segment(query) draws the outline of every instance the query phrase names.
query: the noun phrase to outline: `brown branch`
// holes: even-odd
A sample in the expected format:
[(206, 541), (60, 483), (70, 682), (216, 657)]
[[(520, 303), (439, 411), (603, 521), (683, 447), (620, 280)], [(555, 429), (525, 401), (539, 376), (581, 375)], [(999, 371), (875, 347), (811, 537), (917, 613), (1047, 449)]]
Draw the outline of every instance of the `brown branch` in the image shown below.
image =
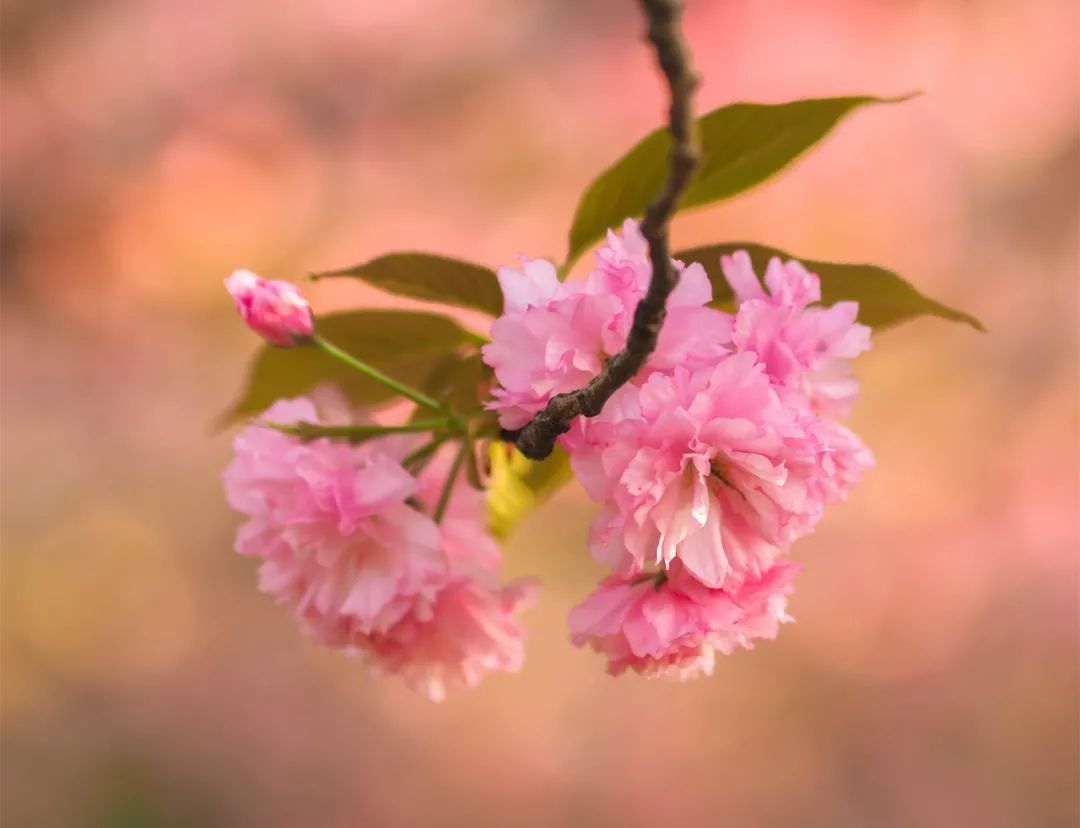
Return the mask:
[(503, 433), (526, 457), (542, 460), (553, 451), (558, 436), (566, 432), (577, 415), (596, 416), (617, 389), (631, 380), (654, 350), (665, 318), (667, 299), (677, 285), (679, 276), (671, 261), (667, 223), (700, 163), (696, 128), (690, 100), (699, 80), (691, 65), (689, 51), (681, 30), (682, 0), (639, 0), (648, 18), (648, 38), (656, 49), (659, 64), (670, 88), (671, 98), (669, 129), (672, 137), (668, 177), (660, 192), (648, 207), (641, 223), (641, 231), (648, 244), (652, 275), (648, 291), (636, 308), (633, 323), (624, 348), (608, 361), (601, 372), (582, 389), (557, 395), (521, 430)]

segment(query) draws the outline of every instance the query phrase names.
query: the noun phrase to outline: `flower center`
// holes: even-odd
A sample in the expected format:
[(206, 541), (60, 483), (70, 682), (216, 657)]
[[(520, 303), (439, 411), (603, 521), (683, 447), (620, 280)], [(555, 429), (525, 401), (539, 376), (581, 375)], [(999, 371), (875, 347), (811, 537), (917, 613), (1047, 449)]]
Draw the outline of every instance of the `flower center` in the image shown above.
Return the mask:
[(718, 457), (713, 459), (711, 466), (711, 475), (719, 481), (722, 485), (746, 499), (745, 495), (732, 481), (730, 477), (730, 464), (723, 458)]
[(631, 583), (632, 587), (648, 581), (653, 581), (653, 589), (657, 591), (668, 581), (668, 572), (662, 569), (654, 572), (646, 572), (634, 579)]

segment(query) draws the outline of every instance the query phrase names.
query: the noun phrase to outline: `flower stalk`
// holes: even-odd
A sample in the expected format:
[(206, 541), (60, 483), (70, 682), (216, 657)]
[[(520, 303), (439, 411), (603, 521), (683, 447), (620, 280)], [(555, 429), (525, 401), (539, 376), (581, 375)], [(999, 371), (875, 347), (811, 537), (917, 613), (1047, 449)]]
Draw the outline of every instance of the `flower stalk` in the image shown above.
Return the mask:
[(443, 412), (445, 408), (441, 404), (425, 394), (387, 375), (370, 365), (342, 350), (322, 337), (316, 335), (310, 340), (313, 344), (328, 354), (372, 379), (380, 383), (417, 404), (435, 411)]
[(371, 423), (336, 425), (324, 425), (308, 422), (300, 422), (293, 424), (287, 424), (272, 422), (261, 422), (260, 425), (300, 438), (304, 442), (320, 438), (343, 439), (356, 443), (377, 436), (398, 433), (411, 433), (429, 431), (438, 431), (450, 428), (454, 423), (448, 419), (420, 421), (398, 425), (386, 425)]
[(469, 440), (463, 440), (449, 471), (433, 514), (433, 518), (436, 524), (440, 524), (446, 512), (456, 479), (465, 461), (467, 454), (470, 450), (470, 444)]

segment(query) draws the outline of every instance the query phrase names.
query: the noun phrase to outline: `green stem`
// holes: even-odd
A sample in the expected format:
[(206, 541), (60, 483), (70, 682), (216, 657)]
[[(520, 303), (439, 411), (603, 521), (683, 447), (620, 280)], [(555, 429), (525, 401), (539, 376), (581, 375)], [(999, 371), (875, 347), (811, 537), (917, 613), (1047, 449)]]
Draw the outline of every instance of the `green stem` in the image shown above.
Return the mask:
[(465, 468), (467, 481), (474, 489), (482, 491), (484, 487), (481, 477), (480, 470), (477, 460), (477, 443), (470, 437), (467, 441), (467, 462)]
[(450, 426), (450, 421), (445, 419), (415, 422), (399, 425), (361, 424), (333, 425), (323, 425), (307, 422), (299, 422), (291, 425), (264, 421), (261, 425), (298, 437), (304, 441), (322, 438), (342, 438), (356, 441), (385, 434), (430, 431), (436, 431)]
[(469, 441), (465, 440), (462, 444), (454, 460), (445, 482), (433, 515), (433, 519), (437, 524), (441, 522), (449, 502), (455, 480), (466, 458), (466, 454), (469, 449)]
[(449, 438), (449, 434), (441, 434), (436, 436), (433, 440), (420, 447), (405, 457), (402, 461), (402, 466), (406, 468), (420, 461), (425, 460), (441, 447), (444, 442)]
[(325, 352), (374, 380), (381, 383), (407, 398), (420, 405), (439, 411), (444, 410), (440, 404), (426, 395), (392, 378), (357, 358), (347, 353), (321, 337), (315, 335), (311, 341)]

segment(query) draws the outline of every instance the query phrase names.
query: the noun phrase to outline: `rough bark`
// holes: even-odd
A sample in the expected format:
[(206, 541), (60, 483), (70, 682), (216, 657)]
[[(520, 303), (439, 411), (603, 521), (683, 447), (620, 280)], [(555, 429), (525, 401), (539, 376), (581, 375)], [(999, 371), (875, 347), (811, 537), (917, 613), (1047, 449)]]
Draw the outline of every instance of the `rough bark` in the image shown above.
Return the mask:
[(553, 451), (557, 438), (568, 430), (576, 416), (596, 417), (615, 391), (634, 377), (654, 350), (665, 318), (667, 301), (677, 284), (679, 275), (671, 260), (668, 232), (668, 223), (700, 163), (695, 121), (692, 110), (692, 95), (700, 80), (692, 68), (690, 54), (681, 28), (682, 0), (640, 0), (648, 21), (647, 37), (655, 49), (659, 64), (670, 90), (669, 130), (672, 138), (668, 175), (663, 187), (648, 207), (641, 222), (641, 231), (648, 244), (652, 273), (649, 288), (635, 310), (634, 321), (625, 345), (583, 389), (554, 396), (545, 408), (520, 430), (503, 433), (526, 457), (542, 460)]

